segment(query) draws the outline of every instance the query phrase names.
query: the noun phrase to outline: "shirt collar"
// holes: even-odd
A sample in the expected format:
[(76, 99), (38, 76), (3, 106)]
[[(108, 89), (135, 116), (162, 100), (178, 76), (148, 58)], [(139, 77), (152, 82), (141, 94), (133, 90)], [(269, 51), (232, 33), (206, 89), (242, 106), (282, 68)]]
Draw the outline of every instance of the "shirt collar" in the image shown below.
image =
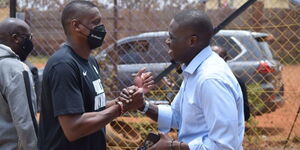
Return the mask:
[(188, 66), (183, 65), (183, 67), (182, 68), (184, 73), (193, 74), (197, 68), (201, 65), (203, 61), (207, 59), (212, 53), (211, 47), (209, 46), (205, 48), (202, 51), (196, 55), (188, 65)]

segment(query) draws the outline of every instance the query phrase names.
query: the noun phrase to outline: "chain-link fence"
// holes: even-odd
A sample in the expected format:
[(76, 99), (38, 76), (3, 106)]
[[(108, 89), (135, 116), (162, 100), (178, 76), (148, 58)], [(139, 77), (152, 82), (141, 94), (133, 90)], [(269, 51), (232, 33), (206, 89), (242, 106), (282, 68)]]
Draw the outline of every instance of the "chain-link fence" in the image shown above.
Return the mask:
[(9, 1), (5, 0), (0, 0), (0, 21), (1, 21), (6, 18), (9, 17)]
[[(286, 145), (287, 149), (300, 149), (300, 118), (296, 121), (294, 129), (291, 130), (300, 102), (300, 92), (298, 75), (300, 71), (300, 7), (288, 0), (261, 0), (256, 2), (213, 38), (211, 45), (220, 47), (227, 51), (227, 61), (237, 78), (246, 84), (251, 115), (250, 119), (246, 124), (246, 129), (244, 141), (244, 149), (254, 150), (259, 149), (282, 149)], [(94, 53), (100, 64), (106, 94), (110, 100), (119, 95), (121, 89), (132, 84), (131, 74), (137, 71), (144, 66), (156, 75), (169, 65), (168, 49), (164, 42), (168, 36), (167, 29), (169, 22), (176, 13), (183, 9), (190, 8), (205, 9), (216, 26), (243, 4), (247, 0), (209, 0), (205, 1), (191, 0), (109, 0), (101, 1), (93, 0), (99, 7), (103, 17), (102, 19), (108, 31), (104, 45)], [(49, 57), (65, 39), (60, 21), (60, 17), (63, 6), (71, 0), (54, 1), (50, 0), (19, 0), (18, 5), (18, 16), (22, 16), (30, 24), (34, 37), (35, 50), (29, 59), (39, 67), (43, 67)], [(108, 148), (113, 149), (135, 149), (140, 145), (147, 134), (151, 131), (157, 131), (155, 122), (137, 112), (130, 112), (115, 120), (107, 126)], [(148, 100), (158, 104), (170, 104), (179, 89), (182, 79), (181, 75), (174, 70), (158, 83), (152, 92), (146, 96)], [(0, 5), (1, 17), (8, 16), (8, 2), (1, 0)], [(176, 139), (176, 130), (172, 130), (170, 135)]]

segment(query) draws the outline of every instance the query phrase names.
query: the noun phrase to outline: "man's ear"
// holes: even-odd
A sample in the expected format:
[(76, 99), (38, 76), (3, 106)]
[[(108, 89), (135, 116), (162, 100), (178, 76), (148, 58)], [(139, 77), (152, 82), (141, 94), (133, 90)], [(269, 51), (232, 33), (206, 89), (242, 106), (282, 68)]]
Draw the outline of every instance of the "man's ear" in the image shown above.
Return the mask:
[(196, 46), (197, 40), (198, 42), (198, 37), (195, 35), (194, 35), (190, 37), (189, 41), (189, 45), (192, 47)]
[(13, 39), (14, 43), (19, 44), (20, 41), (19, 40), (17, 34), (12, 34), (11, 37)]
[(80, 31), (80, 26), (79, 28), (80, 24), (78, 21), (79, 20), (73, 19), (71, 21), (71, 25), (72, 27), (71, 28), (76, 31)]

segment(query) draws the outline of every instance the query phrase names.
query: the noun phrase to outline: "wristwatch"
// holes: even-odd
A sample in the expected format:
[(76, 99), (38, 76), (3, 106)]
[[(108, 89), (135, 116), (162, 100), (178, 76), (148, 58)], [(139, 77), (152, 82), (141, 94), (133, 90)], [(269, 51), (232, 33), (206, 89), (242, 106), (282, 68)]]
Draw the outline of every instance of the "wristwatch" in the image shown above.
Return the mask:
[(143, 111), (140, 113), (145, 114), (148, 110), (150, 105), (148, 101), (145, 100), (145, 105)]

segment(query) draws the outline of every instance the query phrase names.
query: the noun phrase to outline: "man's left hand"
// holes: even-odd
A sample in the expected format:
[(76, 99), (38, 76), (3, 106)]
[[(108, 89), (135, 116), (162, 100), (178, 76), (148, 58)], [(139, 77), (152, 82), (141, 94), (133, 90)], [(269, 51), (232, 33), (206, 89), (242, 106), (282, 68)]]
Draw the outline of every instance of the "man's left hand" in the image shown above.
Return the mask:
[(154, 86), (154, 82), (153, 77), (151, 72), (145, 72), (146, 70), (147, 69), (143, 68), (142, 69), (137, 72), (139, 73), (133, 74), (134, 78), (134, 85), (138, 87), (138, 88), (142, 88), (143, 89), (143, 93), (145, 93), (145, 94), (149, 92)]

